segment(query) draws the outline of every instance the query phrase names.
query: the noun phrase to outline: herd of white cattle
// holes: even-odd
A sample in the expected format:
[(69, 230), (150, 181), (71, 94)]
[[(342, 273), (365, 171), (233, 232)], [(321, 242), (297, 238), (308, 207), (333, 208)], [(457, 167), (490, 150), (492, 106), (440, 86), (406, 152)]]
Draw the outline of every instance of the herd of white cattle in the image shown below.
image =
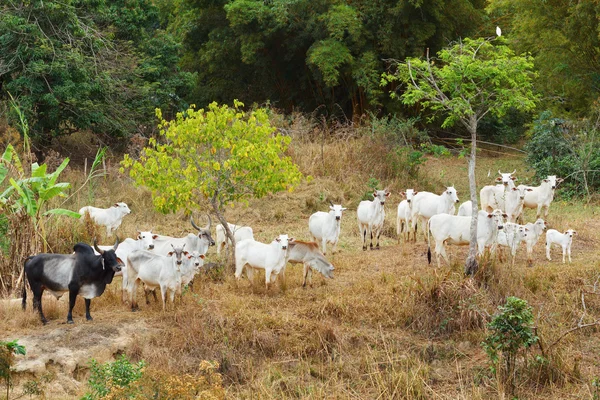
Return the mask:
[[(563, 180), (550, 175), (537, 187), (521, 185), (515, 187), (515, 173), (498, 172), (497, 184), (483, 187), (480, 192), (481, 208), (478, 212), (477, 233), (477, 252), (481, 256), (487, 248), (493, 255), (497, 248), (507, 248), (513, 265), (520, 242), (526, 244), (528, 265), (533, 263), (533, 249), (546, 229), (546, 220), (556, 187)], [(117, 258), (127, 262), (123, 272), (123, 300), (129, 299), (132, 309), (137, 309), (136, 293), (139, 282), (143, 283), (146, 290), (160, 288), (165, 309), (167, 295), (173, 301), (175, 293), (181, 293), (182, 286), (190, 284), (203, 265), (209, 246), (215, 245), (211, 235), (211, 220), (209, 215), (207, 225), (199, 228), (190, 217), (191, 225), (199, 232), (179, 238), (155, 234), (151, 231), (139, 231), (136, 239), (129, 238), (120, 243), (116, 251)], [(255, 271), (261, 269), (265, 271), (266, 289), (280, 277), (284, 279), (287, 262), (304, 264), (303, 287), (314, 269), (327, 278), (332, 278), (334, 267), (326, 258), (327, 244), (331, 245), (331, 253), (335, 252), (340, 237), (342, 214), (347, 208), (331, 203), (328, 212), (316, 212), (309, 217), (308, 226), (312, 242), (304, 242), (281, 234), (268, 244), (255, 241), (251, 227), (227, 224), (236, 241), (235, 252), (236, 278), (240, 279), (244, 271), (251, 281)], [(398, 240), (415, 241), (419, 225), (428, 244), (428, 258), (431, 263), (430, 242), (434, 241), (438, 267), (442, 258), (449, 263), (445, 245), (469, 245), (472, 208), (470, 200), (460, 205), (458, 215), (454, 215), (459, 201), (456, 189), (451, 186), (439, 195), (407, 188), (401, 195), (405, 198), (398, 206), (396, 225)], [(363, 250), (367, 250), (367, 240), (371, 249), (378, 249), (385, 218), (385, 203), (391, 193), (387, 190), (374, 190), (372, 201), (361, 201), (357, 209), (357, 219)], [(116, 203), (113, 207), (102, 209), (89, 206), (81, 209), (80, 214), (87, 213), (97, 224), (106, 226), (108, 235), (119, 227), (123, 218), (131, 212), (126, 203)], [(569, 228), (563, 233), (551, 228), (546, 234), (546, 257), (551, 261), (550, 250), (553, 243), (562, 247), (564, 264), (566, 255), (571, 263), (571, 245), (575, 231)], [(216, 246), (218, 255), (231, 244), (222, 225), (216, 227)], [(523, 207), (537, 209), (536, 221), (523, 225)], [(113, 246), (99, 246), (102, 251)]]

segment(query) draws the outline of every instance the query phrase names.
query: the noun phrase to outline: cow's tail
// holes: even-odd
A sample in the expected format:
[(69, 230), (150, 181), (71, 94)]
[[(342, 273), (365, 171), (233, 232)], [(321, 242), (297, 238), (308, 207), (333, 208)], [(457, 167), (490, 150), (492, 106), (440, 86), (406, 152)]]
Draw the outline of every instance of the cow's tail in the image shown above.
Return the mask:
[(426, 230), (428, 247), (427, 254), (428, 264), (431, 264), (431, 258), (430, 239), (430, 219), (426, 224)]
[(22, 277), (22, 310), (26, 310), (27, 291), (26, 290), (26, 280), (27, 280), (25, 272), (25, 266), (29, 260), (33, 258), (35, 256), (29, 256), (25, 261), (23, 266)]

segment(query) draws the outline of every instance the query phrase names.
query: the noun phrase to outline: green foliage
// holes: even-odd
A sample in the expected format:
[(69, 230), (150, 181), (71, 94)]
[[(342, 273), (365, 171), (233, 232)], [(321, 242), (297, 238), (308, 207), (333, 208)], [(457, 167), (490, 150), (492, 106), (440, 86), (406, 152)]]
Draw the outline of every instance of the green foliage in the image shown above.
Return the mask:
[[(450, 127), (459, 122), (471, 132), (476, 131), (479, 120), (489, 113), (498, 118), (505, 116), (511, 109), (532, 110), (535, 106), (536, 96), (533, 91), (532, 79), (534, 75), (532, 58), (528, 56), (518, 56), (498, 38), (495, 45), (490, 39), (480, 38), (474, 39), (466, 38), (438, 52), (435, 59), (408, 58), (405, 62), (397, 63), (397, 72), (382, 74), (382, 85), (387, 85), (392, 82), (399, 82), (405, 85), (405, 90), (399, 97), (404, 104), (411, 105), (418, 104), (443, 116), (442, 128)], [(397, 97), (394, 92), (391, 97)]]
[(488, 325), (489, 334), (481, 344), (490, 360), (492, 372), (496, 373), (499, 372), (502, 379), (512, 387), (516, 360), (520, 352), (524, 351), (537, 342), (538, 338), (533, 332), (533, 315), (532, 310), (525, 300), (513, 296), (507, 298), (505, 305), (498, 307), (499, 311)]
[(11, 384), (11, 368), (13, 364), (15, 355), (26, 355), (26, 348), (22, 345), (18, 344), (18, 340), (14, 340), (12, 341), (0, 341), (0, 379), (4, 380), (6, 387), (6, 399), (10, 398), (9, 397), (9, 391)]
[(576, 122), (553, 117), (551, 112), (545, 110), (534, 123), (531, 137), (525, 148), (527, 152), (527, 162), (536, 172), (536, 177), (543, 180), (549, 175), (556, 175), (563, 178), (567, 178), (559, 194), (567, 198), (573, 195), (582, 194), (589, 195), (600, 188), (600, 123), (598, 110), (596, 116), (589, 119), (583, 119)]
[(155, 207), (162, 212), (169, 212), (181, 209), (189, 211), (197, 207), (202, 198), (208, 199), (219, 207), (252, 197), (261, 197), (269, 193), (285, 190), (291, 190), (303, 179), (300, 171), (284, 153), (290, 142), (290, 137), (275, 134), (275, 128), (271, 126), (265, 108), (244, 113), (240, 108), (244, 105), (236, 101), (233, 107), (213, 103), (205, 110), (190, 109), (183, 113), (178, 113), (175, 120), (168, 122), (162, 119), (159, 111), (161, 140), (151, 139), (149, 147), (145, 148), (139, 160), (133, 160), (127, 154), (121, 164), (130, 170), (130, 174), (137, 184), (146, 186), (151, 190)]
[[(96, 360), (92, 360), (90, 364), (90, 376), (88, 380), (88, 385), (91, 389), (81, 400), (92, 400), (105, 398), (112, 392), (120, 391), (121, 394), (127, 393), (128, 394), (117, 398), (136, 398), (138, 393), (132, 385), (142, 378), (146, 364), (143, 360), (136, 363), (131, 363), (124, 354), (122, 356), (113, 362), (108, 362), (104, 364), (99, 364)], [(122, 389), (132, 389), (125, 392)]]
[(370, 177), (367, 183), (368, 190), (364, 193), (361, 199), (362, 200), (373, 200), (373, 192), (376, 190), (380, 189), (380, 181), (374, 177)]
[(483, 2), (460, 0), (437, 2), (408, 1), (404, 2), (385, 1), (377, 2), (362, 0), (350, 3), (331, 0), (221, 0), (209, 2), (194, 0), (181, 0), (170, 6), (161, 6), (173, 16), (168, 27), (184, 38), (185, 44), (184, 69), (198, 72), (198, 84), (191, 96), (194, 104), (205, 105), (213, 101), (229, 104), (235, 97), (247, 103), (269, 101), (288, 111), (295, 109), (311, 112), (318, 107), (324, 112), (341, 111), (347, 115), (359, 115), (370, 109), (387, 103), (379, 84), (379, 77), (386, 67), (384, 60), (421, 54), (424, 47), (438, 49), (445, 43), (450, 31), (452, 37), (465, 36), (477, 30), (483, 19)]
[[(187, 106), (180, 97), (190, 89), (194, 75), (180, 72), (177, 66), (179, 46), (170, 35), (159, 29), (157, 8), (148, 0), (116, 0), (109, 2), (90, 0), (48, 0), (21, 3), (9, 1), (0, 5), (0, 46), (3, 50), (0, 65), (0, 99), (12, 93), (19, 101), (31, 128), (31, 136), (35, 143), (48, 144), (53, 137), (85, 129), (114, 138), (122, 137), (149, 124), (153, 119), (155, 107), (160, 107), (168, 114)], [(11, 119), (16, 120), (17, 116), (11, 113)]]

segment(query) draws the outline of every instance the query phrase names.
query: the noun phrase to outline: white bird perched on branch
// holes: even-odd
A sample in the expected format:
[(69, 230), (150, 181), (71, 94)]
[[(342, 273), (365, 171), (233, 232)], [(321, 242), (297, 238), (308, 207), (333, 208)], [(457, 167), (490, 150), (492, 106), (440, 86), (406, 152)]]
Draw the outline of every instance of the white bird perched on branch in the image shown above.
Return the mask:
[(498, 37), (500, 37), (502, 33), (500, 28), (498, 25), (496, 28), (496, 33)]

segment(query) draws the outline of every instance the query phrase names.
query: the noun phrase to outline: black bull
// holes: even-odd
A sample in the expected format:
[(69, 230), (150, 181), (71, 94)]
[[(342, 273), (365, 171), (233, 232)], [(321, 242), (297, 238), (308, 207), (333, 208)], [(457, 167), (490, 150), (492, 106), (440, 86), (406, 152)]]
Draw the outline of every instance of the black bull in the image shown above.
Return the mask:
[[(29, 257), (25, 262), (24, 269), (30, 287), (33, 293), (33, 308), (38, 309), (42, 323), (46, 324), (47, 320), (43, 314), (41, 300), (44, 290), (48, 290), (58, 298), (69, 291), (69, 309), (67, 317), (67, 323), (73, 324), (72, 311), (78, 294), (85, 298), (87, 320), (92, 320), (90, 313), (91, 298), (101, 296), (107, 285), (111, 283), (115, 273), (121, 270), (122, 262), (115, 254), (118, 243), (118, 237), (113, 249), (103, 251), (94, 244), (94, 248), (101, 255), (95, 255), (92, 247), (84, 243), (77, 243), (74, 247), (74, 254), (50, 254), (44, 253)], [(22, 297), (22, 308), (26, 309), (26, 290), (24, 282)]]

